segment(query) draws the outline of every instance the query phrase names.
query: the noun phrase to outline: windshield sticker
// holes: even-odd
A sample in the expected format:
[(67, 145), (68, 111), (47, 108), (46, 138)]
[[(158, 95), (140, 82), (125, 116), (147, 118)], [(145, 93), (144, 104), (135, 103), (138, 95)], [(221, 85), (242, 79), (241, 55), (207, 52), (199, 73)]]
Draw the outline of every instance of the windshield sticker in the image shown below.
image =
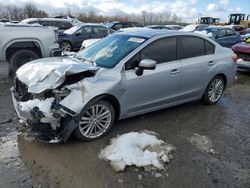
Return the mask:
[(128, 39), (129, 42), (133, 42), (142, 43), (144, 40), (145, 42), (145, 39), (133, 37), (132, 37)]

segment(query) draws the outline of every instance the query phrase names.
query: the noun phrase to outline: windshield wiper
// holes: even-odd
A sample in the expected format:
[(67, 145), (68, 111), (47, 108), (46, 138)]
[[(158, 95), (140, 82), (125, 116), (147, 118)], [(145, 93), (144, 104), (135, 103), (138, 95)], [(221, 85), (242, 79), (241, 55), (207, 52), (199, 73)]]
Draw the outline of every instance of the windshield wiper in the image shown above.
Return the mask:
[(90, 62), (92, 65), (96, 65), (94, 64), (95, 62), (94, 61), (81, 57), (75, 57), (78, 59), (82, 61)]

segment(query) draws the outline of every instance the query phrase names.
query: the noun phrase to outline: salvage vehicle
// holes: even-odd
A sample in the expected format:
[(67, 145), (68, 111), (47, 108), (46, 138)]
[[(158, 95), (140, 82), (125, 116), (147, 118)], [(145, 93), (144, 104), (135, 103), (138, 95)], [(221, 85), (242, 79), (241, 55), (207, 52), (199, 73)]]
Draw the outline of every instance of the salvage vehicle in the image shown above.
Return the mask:
[(39, 139), (51, 142), (66, 142), (72, 131), (79, 141), (92, 141), (106, 134), (113, 126), (115, 121), (196, 100), (203, 99), (204, 103), (209, 105), (217, 103), (220, 99), (225, 89), (233, 84), (236, 68), (234, 55), (231, 49), (225, 48), (208, 38), (194, 33), (175, 31), (154, 30), (146, 28), (132, 28), (122, 32), (117, 32), (99, 41), (80, 52), (67, 56), (48, 58), (32, 61), (18, 69), (15, 80), (15, 85), (11, 88), (14, 106), (19, 117), (28, 123), (31, 127), (30, 133)]
[(75, 24), (68, 19), (54, 18), (30, 18), (26, 19), (20, 22), (22, 24), (38, 24), (44, 26), (46, 26), (57, 27), (60, 33), (61, 30), (61, 32), (66, 30), (69, 29), (75, 25)]
[(143, 27), (142, 25), (136, 22), (122, 22), (116, 21), (113, 21), (105, 23), (106, 26), (111, 29), (116, 31), (121, 29), (123, 28), (138, 27)]
[(237, 68), (239, 69), (250, 70), (250, 35), (249, 37), (244, 40), (246, 41), (237, 44), (233, 46), (232, 45), (232, 49), (237, 55), (238, 59), (236, 63), (237, 64)]
[(240, 42), (240, 34), (232, 29), (225, 27), (221, 27), (213, 26), (215, 27), (210, 26), (212, 27), (208, 27), (203, 30), (199, 31), (201, 32), (206, 31), (209, 36), (210, 37), (215, 41), (221, 45), (221, 46), (230, 48), (234, 45)]
[(176, 25), (165, 25), (165, 26), (170, 28), (174, 30), (179, 30), (183, 29), (184, 26)]
[(101, 38), (99, 39), (89, 39), (85, 40), (82, 42), (81, 49), (79, 50), (84, 50), (82, 49), (86, 48), (100, 40), (101, 40)]
[(0, 36), (0, 61), (5, 61), (9, 62), (10, 66), (10, 72), (13, 73), (22, 65), (32, 60), (44, 57), (54, 56), (61, 52), (59, 49), (59, 46), (57, 42), (58, 38), (58, 30), (55, 28), (51, 28), (47, 27), (26, 25), (16, 24), (0, 24), (1, 35)]
[(93, 24), (89, 23), (87, 24), (83, 24), (76, 26), (73, 27), (67, 30), (62, 33), (59, 33), (59, 40), (60, 48), (64, 51), (75, 51), (80, 49), (83, 41), (87, 39), (91, 39), (102, 38), (114, 32), (112, 29), (110, 29), (104, 25), (102, 24)]
[(182, 31), (189, 32), (200, 31), (207, 27), (209, 27), (209, 25), (203, 24), (192, 24), (185, 26), (182, 30)]
[(156, 29), (169, 30), (173, 30), (173, 29), (164, 25), (150, 25), (146, 26), (147, 28)]

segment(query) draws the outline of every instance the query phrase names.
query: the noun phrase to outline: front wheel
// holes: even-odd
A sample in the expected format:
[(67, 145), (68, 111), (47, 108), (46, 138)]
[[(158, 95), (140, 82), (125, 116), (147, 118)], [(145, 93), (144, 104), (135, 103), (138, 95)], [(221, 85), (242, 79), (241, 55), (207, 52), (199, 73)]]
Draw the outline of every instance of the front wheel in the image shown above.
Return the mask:
[(83, 114), (80, 120), (79, 119), (79, 124), (76, 128), (74, 133), (77, 139), (81, 141), (90, 141), (95, 140), (106, 134), (109, 131), (113, 125), (115, 120), (115, 112), (113, 107), (109, 102), (102, 100), (100, 100), (90, 106)]
[(70, 42), (64, 41), (60, 43), (60, 48), (64, 51), (71, 51), (72, 50), (72, 46)]
[(205, 103), (206, 104), (213, 104), (217, 103), (220, 99), (223, 93), (225, 87), (225, 83), (224, 79), (220, 76), (217, 76), (212, 79), (207, 87), (207, 88), (203, 96), (203, 100)]

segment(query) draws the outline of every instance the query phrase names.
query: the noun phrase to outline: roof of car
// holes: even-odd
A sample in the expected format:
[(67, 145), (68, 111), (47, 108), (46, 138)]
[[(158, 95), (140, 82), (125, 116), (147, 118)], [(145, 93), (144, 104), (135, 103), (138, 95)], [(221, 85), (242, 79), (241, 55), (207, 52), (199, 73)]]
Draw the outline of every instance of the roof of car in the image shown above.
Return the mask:
[(64, 21), (69, 22), (71, 21), (67, 19), (57, 18), (29, 18), (22, 21), (23, 22), (38, 21), (38, 20), (51, 21), (59, 21), (66, 22)]
[(146, 38), (151, 38), (157, 35), (166, 35), (169, 31), (169, 35), (171, 32), (171, 34), (176, 33), (180, 33), (182, 32), (171, 30), (161, 30), (148, 28), (144, 27), (145, 28), (137, 27), (130, 27), (132, 28), (128, 28), (120, 29), (121, 32), (117, 32), (118, 34), (134, 36)]

